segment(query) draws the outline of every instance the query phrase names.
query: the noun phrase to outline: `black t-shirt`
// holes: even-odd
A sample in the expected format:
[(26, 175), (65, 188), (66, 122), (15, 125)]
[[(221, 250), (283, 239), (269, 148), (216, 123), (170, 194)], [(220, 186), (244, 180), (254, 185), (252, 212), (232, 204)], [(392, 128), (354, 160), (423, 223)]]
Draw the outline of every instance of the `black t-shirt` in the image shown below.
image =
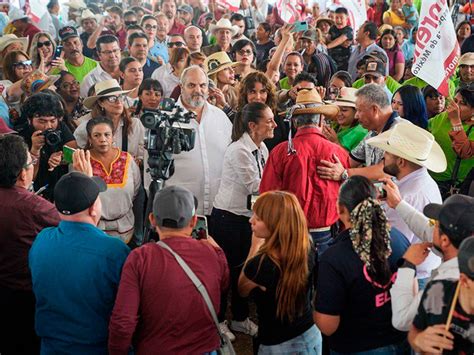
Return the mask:
[[(457, 285), (457, 281), (453, 280), (441, 280), (431, 282), (427, 285), (418, 308), (418, 312), (412, 324), (419, 330), (424, 330), (430, 326), (441, 324), (445, 325), (447, 321), (448, 316)], [(462, 308), (458, 298), (453, 315), (449, 331), (454, 335), (454, 350), (443, 350), (443, 354), (474, 354), (474, 342), (472, 330), (474, 327), (474, 316), (466, 313)]]
[[(48, 171), (49, 168), (48, 163), (49, 158), (53, 152), (45, 143), (40, 152), (39, 169), (35, 179), (34, 180), (34, 190), (36, 191), (48, 184), (47, 189), (42, 194), (45, 198), (51, 201), (54, 201), (54, 197), (53, 193), (55, 184), (64, 174), (68, 173), (68, 165), (60, 165), (52, 171)], [(60, 120), (58, 128), (61, 132), (62, 143), (58, 145), (55, 150), (57, 151), (61, 151), (64, 144), (74, 140), (76, 140), (70, 130), (64, 122)], [(19, 134), (23, 136), (30, 150), (32, 144), (31, 137), (35, 130), (30, 126)]]
[(269, 58), (269, 52), (274, 46), (275, 48), (275, 44), (274, 42), (270, 40), (270, 41), (264, 44), (260, 44), (256, 43), (255, 45), (257, 53), (256, 60), (257, 58), (257, 65), (258, 65), (264, 61)]
[[(331, 57), (336, 63), (338, 70), (347, 70), (348, 65), (348, 61), (351, 54), (351, 46), (347, 47), (347, 48), (341, 45), (338, 46), (330, 49), (329, 48), (328, 53)], [(336, 26), (332, 26), (329, 31), (329, 34), (332, 41), (343, 35), (346, 35), (348, 40), (353, 41), (353, 30), (349, 25), (339, 30)]]
[(307, 330), (314, 325), (312, 314), (311, 300), (313, 285), (313, 270), (315, 266), (315, 252), (311, 251), (308, 260), (309, 273), (305, 308), (303, 313), (295, 318), (291, 323), (287, 321), (281, 321), (276, 314), (277, 306), (276, 291), (280, 277), (280, 273), (276, 264), (268, 256), (258, 255), (248, 261), (244, 270), (245, 276), (254, 282), (265, 287), (267, 291), (262, 291), (259, 287), (251, 291), (256, 301), (259, 324), (258, 338), (260, 343), (264, 345), (275, 345), (289, 340), (302, 334)]
[(329, 347), (336, 352), (359, 352), (399, 343), (406, 337), (406, 333), (397, 331), (391, 324), (392, 314), (390, 296), (390, 289), (396, 277), (396, 273), (386, 285), (380, 285), (370, 280), (370, 276), (365, 271), (364, 265), (353, 249), (348, 229), (337, 237), (335, 244), (325, 251), (320, 260), (316, 292), (315, 307), (316, 311), (328, 315), (340, 316), (340, 324), (335, 333), (329, 337)]

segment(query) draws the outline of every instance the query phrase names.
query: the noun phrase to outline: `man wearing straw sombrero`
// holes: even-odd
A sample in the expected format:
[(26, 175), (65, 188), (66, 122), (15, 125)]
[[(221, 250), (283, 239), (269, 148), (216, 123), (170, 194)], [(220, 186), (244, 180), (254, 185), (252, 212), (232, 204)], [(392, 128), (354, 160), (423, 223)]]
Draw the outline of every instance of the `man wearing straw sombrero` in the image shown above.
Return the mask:
[(336, 207), (340, 182), (331, 180), (324, 180), (315, 172), (321, 160), (337, 156), (344, 166), (349, 166), (349, 157), (344, 148), (326, 139), (321, 131), (321, 123), (323, 116), (331, 118), (336, 116), (339, 111), (338, 106), (324, 104), (315, 88), (299, 90), (296, 100), (296, 105), (291, 108), (287, 115), (297, 127), (297, 132), (294, 139), (289, 138), (288, 142), (282, 142), (273, 149), (265, 166), (260, 186), (260, 193), (272, 190), (279, 190), (290, 191), (296, 195), (304, 211), (308, 221), (309, 230), (320, 254), (325, 251), (332, 239), (331, 227), (338, 219)]
[(238, 33), (239, 29), (237, 26), (232, 25), (229, 19), (221, 18), (215, 25), (211, 24), (209, 30), (216, 38), (217, 44), (208, 46), (202, 48), (202, 52), (207, 56), (209, 56), (214, 53), (222, 51), (230, 53), (232, 47), (231, 45), (232, 37)]

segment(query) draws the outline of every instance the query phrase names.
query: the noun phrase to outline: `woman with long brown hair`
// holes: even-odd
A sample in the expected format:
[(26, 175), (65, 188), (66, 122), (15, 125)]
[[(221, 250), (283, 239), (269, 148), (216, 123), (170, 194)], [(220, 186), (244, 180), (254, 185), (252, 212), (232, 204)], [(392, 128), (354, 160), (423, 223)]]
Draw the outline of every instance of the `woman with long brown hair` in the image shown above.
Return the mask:
[(304, 213), (296, 197), (291, 193), (279, 191), (272, 191), (263, 194), (257, 199), (253, 207), (253, 215), (250, 221), (253, 233), (250, 251), (239, 280), (239, 291), (242, 296), (247, 296), (252, 293), (256, 301), (259, 320), (258, 340), (259, 344), (259, 354), (288, 353), (321, 354), (322, 337), (314, 323), (312, 315), (311, 298), (313, 282), (313, 271), (315, 264), (315, 252), (312, 246)]

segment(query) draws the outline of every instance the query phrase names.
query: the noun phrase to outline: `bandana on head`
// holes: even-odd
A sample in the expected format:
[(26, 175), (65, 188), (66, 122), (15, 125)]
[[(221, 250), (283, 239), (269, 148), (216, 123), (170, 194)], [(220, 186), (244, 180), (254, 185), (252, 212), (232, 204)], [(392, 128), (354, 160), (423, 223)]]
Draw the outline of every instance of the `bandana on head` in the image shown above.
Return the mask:
[(351, 213), (350, 215), (352, 226), (350, 230), (350, 235), (353, 247), (356, 252), (369, 271), (374, 271), (372, 266), (370, 253), (372, 244), (374, 219), (376, 219), (377, 224), (383, 226), (381, 232), (386, 249), (384, 256), (386, 260), (391, 255), (390, 240), (390, 229), (384, 212), (378, 201), (372, 198), (368, 198), (357, 205)]

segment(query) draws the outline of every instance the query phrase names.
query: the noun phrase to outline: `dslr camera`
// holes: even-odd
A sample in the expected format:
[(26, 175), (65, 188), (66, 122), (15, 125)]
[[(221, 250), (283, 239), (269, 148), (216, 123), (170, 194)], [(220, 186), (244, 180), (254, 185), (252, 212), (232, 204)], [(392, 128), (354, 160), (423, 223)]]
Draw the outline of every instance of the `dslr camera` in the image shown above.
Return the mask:
[(62, 149), (63, 141), (62, 136), (62, 132), (59, 130), (51, 129), (47, 129), (49, 130), (45, 130), (42, 134), (43, 135), (45, 139), (45, 143), (44, 148), (46, 153), (49, 155)]
[(153, 179), (159, 179), (166, 180), (174, 174), (174, 165), (172, 155), (181, 153), (183, 151), (189, 151), (194, 148), (196, 132), (191, 128), (184, 128), (179, 125), (182, 123), (189, 123), (192, 118), (195, 118), (195, 114), (191, 112), (184, 112), (183, 108), (175, 105), (175, 100), (168, 98), (162, 100), (159, 110), (148, 110), (143, 113), (140, 119), (145, 128), (149, 128), (145, 140), (145, 147), (149, 154), (148, 163), (150, 173)]

